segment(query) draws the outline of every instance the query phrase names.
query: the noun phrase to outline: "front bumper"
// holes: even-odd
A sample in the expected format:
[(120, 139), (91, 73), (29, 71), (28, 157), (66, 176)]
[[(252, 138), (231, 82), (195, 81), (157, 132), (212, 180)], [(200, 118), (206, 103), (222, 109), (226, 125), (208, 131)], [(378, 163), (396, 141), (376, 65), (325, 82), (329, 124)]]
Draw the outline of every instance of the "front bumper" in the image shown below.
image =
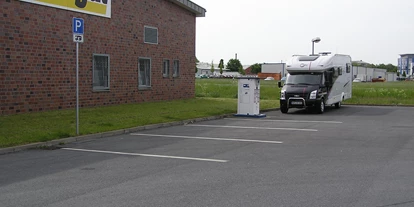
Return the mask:
[(280, 105), (281, 107), (292, 108), (305, 108), (317, 106), (320, 104), (320, 99), (313, 99), (295, 98), (290, 98), (287, 100), (280, 100)]

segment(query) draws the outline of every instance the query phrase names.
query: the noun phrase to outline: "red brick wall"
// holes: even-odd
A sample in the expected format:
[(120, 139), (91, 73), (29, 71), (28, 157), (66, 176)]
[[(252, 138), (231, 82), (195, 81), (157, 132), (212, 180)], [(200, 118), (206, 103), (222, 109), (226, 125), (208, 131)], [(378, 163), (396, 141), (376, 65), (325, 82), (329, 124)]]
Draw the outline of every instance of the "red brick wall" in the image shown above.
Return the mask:
[[(79, 66), (80, 102), (80, 107), (88, 107), (117, 104), (190, 98), (194, 97), (195, 91), (194, 77), (195, 57), (195, 15), (188, 11), (166, 0), (120, 0), (112, 1), (112, 18), (106, 18), (12, 0), (2, 0), (0, 5), (0, 114), (10, 114), (72, 108), (76, 105), (76, 45), (72, 39), (72, 17), (79, 17), (85, 19), (85, 42), (80, 45)], [(110, 55), (110, 91), (104, 92), (94, 92), (92, 86), (92, 58), (94, 53)], [(151, 57), (151, 89), (147, 90), (138, 89), (138, 57)], [(144, 26), (158, 27), (159, 41), (158, 45), (145, 44), (143, 38)], [(163, 59), (170, 59), (170, 78), (163, 78), (162, 73)], [(180, 60), (180, 77), (172, 78), (172, 64), (174, 59)]]

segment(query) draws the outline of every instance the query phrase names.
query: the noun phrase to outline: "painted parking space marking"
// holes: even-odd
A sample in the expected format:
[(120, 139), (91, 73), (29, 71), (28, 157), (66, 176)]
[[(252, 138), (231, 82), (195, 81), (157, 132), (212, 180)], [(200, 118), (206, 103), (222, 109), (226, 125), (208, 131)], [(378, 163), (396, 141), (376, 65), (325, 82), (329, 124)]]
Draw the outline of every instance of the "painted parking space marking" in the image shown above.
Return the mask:
[(316, 132), (319, 130), (313, 129), (308, 129), (290, 128), (278, 128), (262, 127), (258, 127), (240, 126), (231, 126), (213, 125), (203, 125), (191, 124), (189, 125), (184, 125), (187, 127), (203, 127), (220, 128), (226, 128), (243, 129), (252, 129), (269, 130), (278, 130), (295, 131), (303, 131), (312, 132)]
[(62, 148), (63, 150), (76, 151), (84, 152), (97, 153), (111, 154), (120, 155), (137, 156), (148, 157), (161, 158), (176, 159), (189, 160), (198, 161), (215, 162), (224, 163), (228, 162), (228, 160), (210, 159), (200, 158), (188, 157), (170, 156), (164, 155), (146, 154), (134, 153), (116, 152), (112, 151), (92, 150), (85, 149), (69, 148)]
[(258, 120), (244, 119), (230, 118), (226, 118), (224, 119), (231, 120), (245, 121), (260, 122), (279, 122), (296, 123), (317, 123), (334, 124), (341, 124), (344, 122), (334, 121), (320, 121), (296, 120)]
[(208, 140), (227, 141), (245, 142), (260, 143), (266, 143), (277, 144), (281, 144), (284, 142), (279, 141), (275, 141), (257, 140), (240, 139), (228, 138), (221, 138), (205, 137), (201, 137), (185, 136), (167, 135), (146, 134), (135, 133), (131, 133), (130, 135), (138, 136), (142, 136), (161, 137), (177, 138), (190, 139)]

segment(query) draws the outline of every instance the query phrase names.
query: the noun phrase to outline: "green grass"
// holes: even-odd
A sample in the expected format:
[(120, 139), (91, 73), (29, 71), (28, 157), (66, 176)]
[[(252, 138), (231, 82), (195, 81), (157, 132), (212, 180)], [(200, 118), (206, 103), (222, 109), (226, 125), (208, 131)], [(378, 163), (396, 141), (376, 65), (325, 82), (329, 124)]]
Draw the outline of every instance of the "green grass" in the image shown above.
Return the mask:
[(407, 105), (414, 106), (414, 81), (402, 81), (398, 82), (386, 82), (364, 83), (353, 83), (353, 97), (345, 102), (347, 104), (354, 104), (377, 105)]
[[(196, 97), (200, 97), (223, 98), (237, 98), (238, 90), (238, 84), (237, 80), (227, 79), (196, 79)], [(261, 89), (260, 87), (261, 100), (278, 100), (280, 96), (280, 89), (278, 88), (277, 81), (261, 81), (260, 83)]]
[[(130, 104), (92, 108), (80, 108), (80, 133), (82, 135), (129, 128), (151, 124), (164, 123), (195, 118), (234, 113), (237, 112), (237, 99), (221, 98), (197, 98), (193, 99), (163, 102), (150, 103)], [(65, 110), (32, 113), (4, 116), (0, 116), (0, 148), (13, 146), (31, 143), (48, 141), (60, 138), (72, 137), (76, 135), (76, 118), (75, 109)], [(261, 109), (276, 108), (275, 101), (264, 101), (261, 106)]]
[[(80, 132), (82, 135), (129, 128), (151, 124), (170, 122), (195, 118), (234, 113), (237, 112), (237, 96), (238, 90), (237, 80), (227, 79), (196, 79), (196, 98), (187, 100), (183, 100), (151, 103), (129, 104), (122, 105), (80, 109)], [(62, 138), (70, 137), (76, 135), (76, 118), (74, 109), (68, 110), (50, 111), (4, 116), (0, 116), (0, 148), (13, 146), (37, 142), (42, 142)], [(414, 105), (414, 82), (387, 82), (383, 83), (353, 83), (353, 98), (345, 102), (348, 104), (398, 105)], [(279, 102), (280, 90), (277, 86), (277, 81), (261, 81), (261, 96), (260, 107), (262, 110), (275, 108), (279, 107)]]

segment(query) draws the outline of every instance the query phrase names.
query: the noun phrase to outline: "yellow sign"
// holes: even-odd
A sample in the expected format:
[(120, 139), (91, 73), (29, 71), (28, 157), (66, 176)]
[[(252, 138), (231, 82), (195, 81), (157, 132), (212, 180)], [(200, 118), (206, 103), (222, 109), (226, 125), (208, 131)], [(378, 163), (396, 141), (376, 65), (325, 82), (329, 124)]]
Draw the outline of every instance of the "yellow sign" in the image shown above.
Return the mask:
[(63, 9), (79, 12), (83, 13), (111, 18), (111, 0), (19, 0), (21, 1), (48, 6)]

